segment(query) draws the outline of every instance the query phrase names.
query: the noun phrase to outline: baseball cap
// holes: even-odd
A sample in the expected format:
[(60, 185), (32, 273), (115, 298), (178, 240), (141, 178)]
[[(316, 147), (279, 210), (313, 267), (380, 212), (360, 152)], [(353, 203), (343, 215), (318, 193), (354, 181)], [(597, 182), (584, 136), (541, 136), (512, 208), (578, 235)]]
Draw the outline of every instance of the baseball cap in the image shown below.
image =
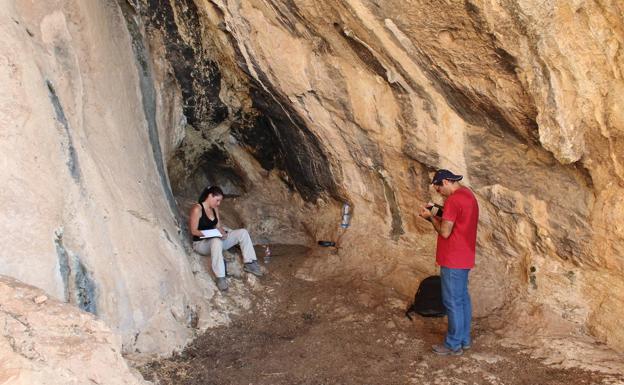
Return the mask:
[(431, 182), (432, 185), (441, 184), (444, 179), (452, 181), (458, 181), (462, 179), (464, 177), (461, 175), (457, 175), (448, 170), (444, 169), (439, 169), (435, 174)]

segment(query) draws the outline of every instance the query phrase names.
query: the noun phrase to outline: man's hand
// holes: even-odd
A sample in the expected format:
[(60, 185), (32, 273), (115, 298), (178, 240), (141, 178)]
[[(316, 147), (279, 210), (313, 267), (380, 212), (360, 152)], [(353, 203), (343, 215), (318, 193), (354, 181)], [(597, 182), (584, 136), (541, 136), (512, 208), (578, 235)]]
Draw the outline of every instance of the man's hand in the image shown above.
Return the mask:
[(421, 217), (424, 219), (431, 221), (432, 214), (430, 210), (429, 210), (427, 206), (423, 206), (419, 215)]
[(453, 230), (454, 222), (443, 220), (442, 218), (434, 216), (429, 209), (429, 206), (424, 206), (421, 210), (420, 214), (419, 214), (422, 218), (431, 222), (436, 232), (444, 238), (448, 238)]

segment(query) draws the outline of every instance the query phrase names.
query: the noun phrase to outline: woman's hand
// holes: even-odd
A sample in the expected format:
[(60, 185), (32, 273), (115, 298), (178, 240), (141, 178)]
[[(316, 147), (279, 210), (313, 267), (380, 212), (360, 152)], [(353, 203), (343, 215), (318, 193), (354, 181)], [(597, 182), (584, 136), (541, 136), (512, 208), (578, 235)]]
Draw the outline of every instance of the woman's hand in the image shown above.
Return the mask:
[(219, 227), (218, 229), (220, 232), (222, 236), (222, 238), (220, 239), (225, 240), (227, 238), (228, 234), (228, 233), (223, 227)]

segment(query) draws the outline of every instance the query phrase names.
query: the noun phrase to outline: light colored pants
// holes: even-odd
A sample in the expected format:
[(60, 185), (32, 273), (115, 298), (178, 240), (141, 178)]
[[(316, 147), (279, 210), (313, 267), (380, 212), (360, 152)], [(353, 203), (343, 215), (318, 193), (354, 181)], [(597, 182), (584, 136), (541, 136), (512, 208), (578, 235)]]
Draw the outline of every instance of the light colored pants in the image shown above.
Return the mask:
[(229, 232), (226, 239), (222, 239), (217, 237), (193, 242), (193, 249), (198, 253), (202, 255), (211, 255), (212, 268), (215, 275), (220, 278), (226, 275), (225, 265), (223, 255), (223, 250), (227, 250), (236, 245), (239, 244), (242, 251), (244, 263), (249, 263), (257, 259), (250, 236), (246, 229), (237, 229)]

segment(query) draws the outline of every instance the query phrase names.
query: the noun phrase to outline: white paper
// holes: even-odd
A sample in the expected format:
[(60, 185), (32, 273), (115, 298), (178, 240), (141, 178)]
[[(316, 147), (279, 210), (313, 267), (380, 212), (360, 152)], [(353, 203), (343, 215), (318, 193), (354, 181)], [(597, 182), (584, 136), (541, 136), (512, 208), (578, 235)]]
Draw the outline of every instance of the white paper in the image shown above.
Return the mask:
[(203, 236), (199, 238), (207, 238), (218, 237), (222, 237), (222, 236), (221, 232), (217, 229), (211, 229), (209, 230), (200, 230), (203, 235)]

